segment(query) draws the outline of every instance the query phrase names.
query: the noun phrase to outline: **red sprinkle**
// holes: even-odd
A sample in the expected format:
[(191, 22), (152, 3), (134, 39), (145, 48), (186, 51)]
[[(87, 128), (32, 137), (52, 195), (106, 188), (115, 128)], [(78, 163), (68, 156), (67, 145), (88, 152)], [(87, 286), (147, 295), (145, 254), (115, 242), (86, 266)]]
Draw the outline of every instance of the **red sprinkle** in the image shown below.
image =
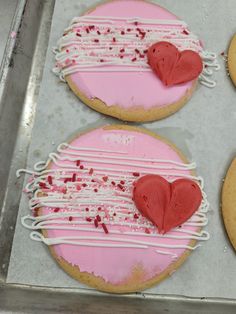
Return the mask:
[(96, 182), (93, 178), (91, 181), (92, 182), (94, 182), (92, 183)]
[(186, 35), (188, 35), (189, 34), (187, 30), (184, 30), (182, 33)]
[(113, 216), (116, 216), (116, 213), (113, 213)]
[(82, 184), (83, 187), (87, 187), (87, 184), (85, 183)]
[(145, 228), (145, 232), (146, 234), (150, 234), (150, 230), (147, 228)]
[(92, 168), (90, 168), (89, 173), (89, 175), (92, 175), (94, 171), (94, 169)]
[(147, 33), (142, 33), (141, 39), (143, 40), (145, 38), (146, 34)]
[(114, 36), (112, 40), (114, 41), (112, 42), (116, 42), (116, 38)]
[(95, 40), (93, 41), (98, 43), (99, 41), (99, 39), (93, 39)]
[(94, 224), (96, 228), (98, 227), (98, 223), (97, 219), (94, 219)]
[(123, 59), (125, 57), (122, 55), (120, 55), (120, 58)]
[(104, 59), (100, 59), (100, 62), (104, 62)]
[(117, 184), (117, 188), (118, 187), (123, 191), (124, 191), (124, 187), (120, 184)]
[(66, 53), (69, 53), (69, 49), (66, 49)]
[(46, 183), (42, 182), (39, 182), (39, 186), (42, 188), (47, 189)]
[(124, 35), (126, 33), (123, 31), (121, 31), (121, 35)]
[(98, 222), (101, 222), (101, 218), (100, 215), (97, 215), (96, 218)]
[(205, 68), (209, 67), (207, 66), (209, 65), (205, 64)]
[(102, 181), (107, 182), (108, 180), (108, 176), (105, 176), (101, 178), (104, 180)]
[(76, 162), (76, 166), (79, 166), (80, 164), (80, 160), (77, 160)]
[(125, 183), (126, 182), (122, 180), (121, 179), (120, 184), (124, 185)]
[(108, 34), (110, 32), (110, 28), (108, 28), (107, 30)]
[(74, 182), (76, 181), (76, 173), (73, 173), (71, 181)]
[(79, 190), (80, 192), (81, 188), (78, 184), (76, 188), (78, 192)]
[(51, 186), (53, 182), (52, 181), (52, 176), (48, 176), (48, 182)]
[(101, 224), (103, 229), (106, 234), (108, 234), (109, 233), (107, 228), (105, 224), (103, 223)]
[(133, 217), (135, 218), (133, 219), (138, 219), (139, 218), (138, 214), (135, 213)]
[(98, 29), (97, 31), (97, 34), (100, 35), (101, 35), (101, 33)]
[(84, 209), (87, 211), (89, 211), (89, 208), (87, 207)]
[(82, 165), (80, 165), (80, 169), (84, 169), (84, 166)]
[(109, 50), (112, 50), (114, 48), (110, 47), (109, 46)]
[(115, 186), (117, 184), (113, 181), (110, 183)]
[(100, 207), (98, 207), (98, 211), (101, 211), (102, 208)]
[(71, 216), (69, 216), (69, 221), (72, 221), (73, 219), (73, 217)]
[(70, 178), (65, 178), (64, 181), (64, 183), (71, 182), (73, 180)]
[(123, 48), (121, 49), (120, 50), (121, 53), (125, 52), (125, 49)]
[(145, 54), (149, 51), (147, 49), (143, 51)]
[(98, 189), (96, 188), (95, 187), (94, 192), (98, 192)]
[(132, 30), (129, 28), (126, 30), (129, 32)]
[(136, 25), (137, 27), (138, 23), (137, 21), (133, 23), (135, 24), (133, 25)]
[(140, 52), (136, 47), (135, 51), (136, 53), (140, 53)]
[(224, 56), (225, 53), (223, 52), (221, 52), (221, 56)]
[(82, 35), (78, 33), (76, 33), (76, 36), (81, 37)]
[(86, 28), (86, 32), (89, 33), (90, 32), (88, 28)]
[(59, 212), (60, 208), (59, 209), (58, 207), (54, 209), (54, 212)]
[(89, 30), (91, 30), (95, 28), (95, 26), (94, 25), (90, 25), (89, 28)]
[(140, 58), (145, 58), (145, 56), (140, 54)]
[(138, 177), (140, 176), (140, 173), (136, 172), (135, 173), (134, 171), (133, 176)]
[(63, 188), (62, 191), (63, 194), (66, 194), (67, 193), (67, 189), (65, 188)]
[(130, 61), (134, 62), (138, 59), (135, 57)]
[(91, 222), (93, 220), (91, 218), (87, 217), (86, 216), (86, 221)]

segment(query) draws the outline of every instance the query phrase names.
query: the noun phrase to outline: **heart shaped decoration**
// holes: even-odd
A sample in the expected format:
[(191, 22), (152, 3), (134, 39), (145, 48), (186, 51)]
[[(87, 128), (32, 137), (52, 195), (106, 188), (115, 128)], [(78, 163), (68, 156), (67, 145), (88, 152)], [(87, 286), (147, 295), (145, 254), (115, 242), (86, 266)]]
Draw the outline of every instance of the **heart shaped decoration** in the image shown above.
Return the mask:
[(159, 233), (165, 233), (174, 228), (182, 224), (189, 219), (200, 206), (202, 199), (202, 193), (197, 183), (188, 179), (179, 179), (171, 183), (170, 183), (162, 177), (157, 175), (147, 175), (140, 178), (136, 183), (133, 192), (133, 199), (136, 206), (143, 216), (150, 220), (153, 224), (157, 226)]
[(148, 58), (148, 62), (153, 71), (154, 71), (163, 83), (163, 84), (167, 86), (171, 86), (191, 81), (198, 78), (201, 73), (203, 69), (203, 65), (202, 60), (198, 53), (191, 50), (185, 50), (181, 52), (178, 50), (176, 46), (168, 42), (163, 41), (153, 44), (148, 50), (147, 56)]

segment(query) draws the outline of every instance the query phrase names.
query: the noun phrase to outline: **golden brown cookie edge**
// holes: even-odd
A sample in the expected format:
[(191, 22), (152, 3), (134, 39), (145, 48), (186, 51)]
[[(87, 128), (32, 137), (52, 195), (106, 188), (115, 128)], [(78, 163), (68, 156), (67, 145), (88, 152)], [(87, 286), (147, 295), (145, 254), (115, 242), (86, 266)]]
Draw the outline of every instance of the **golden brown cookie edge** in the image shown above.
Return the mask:
[(229, 238), (235, 250), (236, 250), (236, 158), (235, 158), (228, 169), (223, 185), (222, 192), (222, 214), (225, 227), (226, 230)]

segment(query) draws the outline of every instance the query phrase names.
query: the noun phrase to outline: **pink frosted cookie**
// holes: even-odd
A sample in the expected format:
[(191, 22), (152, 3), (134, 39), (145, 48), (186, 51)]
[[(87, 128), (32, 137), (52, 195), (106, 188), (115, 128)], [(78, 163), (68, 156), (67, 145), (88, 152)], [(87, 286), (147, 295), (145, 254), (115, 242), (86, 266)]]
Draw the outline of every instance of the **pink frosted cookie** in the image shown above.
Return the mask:
[[(190, 32), (185, 22), (178, 19), (175, 15), (155, 4), (140, 0), (115, 0), (100, 4), (82, 16), (74, 18), (55, 48), (56, 60), (54, 71), (62, 80), (66, 81), (74, 92), (85, 104), (102, 113), (116, 117), (122, 120), (133, 121), (149, 121), (163, 118), (177, 111), (185, 104), (192, 94), (198, 79), (205, 85), (209, 87), (214, 87), (215, 83), (211, 78), (213, 71), (219, 68), (215, 54), (204, 51), (201, 42), (194, 34)], [(154, 49), (150, 50), (153, 45), (161, 43), (163, 50)], [(176, 51), (172, 50), (174, 45)]]
[(56, 153), (50, 153), (48, 161), (35, 164), (34, 171), (18, 170), (18, 177), (22, 171), (33, 175), (24, 190), (29, 193), (35, 192), (29, 203), (33, 215), (22, 216), (22, 225), (31, 230), (30, 239), (47, 244), (53, 256), (64, 270), (73, 277), (84, 283), (103, 291), (118, 293), (137, 291), (154, 285), (177, 269), (191, 252), (199, 246), (198, 241), (206, 241), (209, 237), (208, 232), (201, 229), (207, 224), (208, 203), (203, 188), (203, 179), (195, 174), (195, 164), (188, 162), (179, 150), (162, 138), (153, 133), (140, 128), (125, 126), (106, 126), (80, 135), (68, 143), (59, 145)]

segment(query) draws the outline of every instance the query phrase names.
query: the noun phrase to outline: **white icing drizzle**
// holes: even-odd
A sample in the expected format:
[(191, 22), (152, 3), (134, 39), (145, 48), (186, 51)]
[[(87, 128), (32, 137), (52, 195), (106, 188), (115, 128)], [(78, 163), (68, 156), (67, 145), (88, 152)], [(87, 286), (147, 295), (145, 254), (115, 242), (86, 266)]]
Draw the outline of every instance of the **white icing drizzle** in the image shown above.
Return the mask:
[[(67, 220), (61, 220), (64, 218), (71, 216), (75, 218), (82, 217), (76, 212), (74, 213), (66, 213), (45, 215), (41, 215), (38, 217), (28, 215), (21, 218), (21, 222), (24, 227), (31, 230), (69, 230), (88, 231), (94, 233), (104, 233), (104, 231), (97, 229), (84, 227), (80, 227), (80, 225), (86, 225), (91, 226), (91, 223), (77, 220), (73, 220), (73, 223)], [(163, 235), (158, 233), (155, 227), (150, 224), (142, 225), (143, 228), (147, 227), (154, 232), (151, 234), (146, 234), (148, 233), (134, 231), (130, 232), (122, 232), (122, 235), (131, 236), (143, 236), (151, 238), (186, 239), (195, 240), (199, 240), (205, 241), (209, 239), (209, 233), (205, 231), (195, 232), (189, 230), (187, 231), (177, 228), (176, 227), (173, 231)], [(110, 230), (108, 234), (121, 234), (121, 232), (117, 230)], [(131, 226), (140, 227), (140, 225), (127, 223), (127, 225)], [(119, 226), (123, 226), (125, 224), (117, 222), (115, 225)], [(177, 235), (172, 233), (187, 233), (184, 235)], [(104, 223), (110, 223), (107, 221), (103, 219)], [(30, 224), (26, 222), (29, 220)], [(96, 216), (94, 214), (94, 219)], [(52, 219), (57, 218), (59, 219)]]
[[(117, 151), (73, 146), (63, 142), (57, 149), (58, 153), (50, 153), (47, 162), (39, 162), (35, 164), (34, 170), (18, 169), (17, 176), (23, 173), (31, 174), (30, 179), (25, 188), (26, 192), (32, 194), (28, 204), (33, 213), (40, 208), (50, 208), (50, 214), (37, 216), (27, 215), (21, 218), (22, 225), (26, 228), (32, 230), (30, 236), (33, 240), (42, 242), (48, 245), (65, 244), (100, 247), (129, 248), (145, 249), (152, 248), (165, 248), (167, 251), (155, 250), (156, 253), (176, 258), (176, 254), (170, 251), (174, 249), (186, 249), (193, 250), (201, 245), (192, 246), (181, 244), (182, 240), (192, 240), (205, 241), (209, 239), (209, 232), (202, 230), (198, 232), (189, 230), (190, 226), (202, 227), (207, 225), (208, 221), (206, 214), (209, 208), (209, 204), (205, 193), (203, 189), (204, 183), (202, 178), (188, 174), (187, 172), (196, 168), (196, 163), (186, 164), (169, 160), (132, 156), (127, 156), (125, 151)], [(201, 189), (203, 198), (201, 206), (190, 219), (179, 228), (174, 229), (163, 235), (158, 233), (156, 227), (139, 213), (131, 199), (132, 195), (133, 183), (138, 177), (145, 174), (158, 174), (163, 176), (171, 182), (178, 178), (189, 178), (197, 182)], [(78, 232), (78, 236), (69, 237), (45, 238), (38, 230), (69, 230)], [(109, 231), (109, 236), (105, 235), (100, 225), (104, 224)], [(80, 236), (79, 232), (89, 232), (95, 236)], [(47, 169), (52, 161), (59, 169)], [(163, 239), (174, 239), (172, 244), (163, 243)], [(99, 225), (95, 229), (94, 222), (99, 215)], [(145, 241), (138, 240), (139, 237), (145, 238)], [(149, 242), (153, 237), (156, 242)], [(111, 169), (105, 166), (111, 164)], [(172, 170), (171, 174), (166, 170)], [(58, 160), (64, 162), (59, 164)], [(101, 168), (97, 164), (103, 165)]]
[[(135, 248), (143, 248), (147, 249), (149, 247), (157, 247), (175, 249), (183, 249), (194, 250), (202, 245), (199, 244), (195, 245), (197, 246), (179, 245), (172, 245), (150, 242), (136, 240), (120, 238), (113, 237), (109, 237), (105, 238), (106, 237), (90, 236), (71, 236), (65, 237), (49, 238), (45, 238), (41, 233), (37, 232), (32, 232), (30, 235), (31, 239), (34, 240), (43, 242), (48, 245), (63, 244), (69, 244), (82, 246), (111, 247)], [(104, 243), (96, 243), (96, 244), (89, 242), (84, 242), (80, 240), (89, 240), (96, 241), (100, 240), (106, 242), (121, 242), (126, 244), (119, 245), (112, 243), (108, 244)]]
[[(194, 169), (194, 164), (186, 165), (185, 167), (174, 165), (168, 165), (168, 160), (167, 162), (165, 162), (167, 165), (159, 165), (162, 161), (154, 160), (152, 161), (158, 163), (158, 165), (151, 165), (146, 164), (142, 163), (135, 163), (135, 157), (132, 163), (130, 158), (129, 157), (130, 162), (125, 161), (119, 161), (123, 158), (122, 157), (112, 156), (104, 156), (103, 154), (103, 159), (97, 159), (101, 156), (94, 154), (80, 154), (80, 160), (83, 161), (96, 163), (101, 164), (110, 164), (114, 165), (138, 167), (150, 169), (172, 169), (177, 170), (190, 169)], [(78, 160), (78, 158), (74, 157), (70, 157), (68, 156), (62, 157), (55, 153), (50, 153), (49, 156), (49, 162), (52, 161), (55, 163), (59, 160), (60, 161), (70, 161), (74, 162)], [(147, 162), (151, 160), (143, 158), (141, 158), (138, 160), (142, 161), (146, 161)], [(72, 167), (69, 164), (68, 167)], [(46, 163), (45, 167), (48, 164)]]
[(204, 68), (198, 80), (204, 85), (208, 87), (215, 87), (216, 83), (211, 79), (212, 73), (220, 68), (218, 63), (216, 54), (203, 50), (201, 43), (197, 37), (187, 29), (187, 24), (182, 21), (174, 20), (143, 19), (138, 17), (127, 18), (107, 16), (81, 16), (73, 19), (69, 27), (65, 29), (64, 35), (58, 41), (57, 46), (54, 50), (56, 62), (53, 72), (59, 75), (60, 79), (65, 81), (65, 76), (78, 72), (132, 72), (130, 71), (141, 72), (152, 71), (147, 62), (146, 50), (157, 41), (167, 41), (177, 46), (180, 51), (188, 49), (195, 51), (200, 54), (204, 64)]
[[(41, 233), (37, 232), (31, 232), (30, 237), (31, 239), (36, 241), (45, 243), (47, 245), (66, 244), (76, 245), (83, 246), (90, 246), (94, 247), (94, 246), (98, 247), (117, 248), (139, 248), (146, 249), (147, 247), (146, 245), (130, 244), (117, 244), (109, 243), (111, 244), (101, 243), (96, 243), (96, 245), (94, 245), (94, 243), (89, 242), (75, 241), (80, 239), (82, 237), (65, 237), (49, 238), (45, 238)], [(94, 240), (100, 240), (96, 237), (93, 237), (93, 241)], [(91, 239), (92, 237), (90, 237), (90, 241)], [(103, 237), (102, 240), (104, 240)]]
[(173, 253), (160, 250), (154, 250), (158, 253), (164, 255), (170, 255), (172, 259), (176, 259), (178, 257), (177, 254), (173, 254)]
[[(125, 156), (117, 156), (107, 155), (103, 154), (104, 159), (105, 158), (120, 160), (124, 159), (125, 160), (137, 161), (154, 162), (167, 164), (166, 163), (180, 167), (176, 169), (182, 169), (186, 170), (187, 169), (191, 170), (196, 168), (196, 163), (186, 164), (170, 160), (165, 159), (147, 158), (139, 157), (131, 156), (133, 157)], [(77, 147), (70, 145), (66, 143), (63, 143), (63, 147), (64, 146), (73, 151), (71, 151), (63, 149), (61, 145), (57, 146), (57, 151), (60, 153), (64, 153), (68, 155), (74, 155), (82, 157), (87, 157), (91, 157), (91, 155), (91, 154), (78, 153), (77, 151), (78, 151)], [(98, 158), (101, 156), (99, 155), (93, 154), (92, 156)], [(107, 151), (105, 152), (110, 152), (111, 154), (111, 151)], [(86, 162), (88, 159), (86, 158)]]
[(178, 26), (187, 27), (187, 25), (184, 21), (178, 20), (170, 20), (164, 19), (160, 20), (154, 19), (144, 19), (139, 17), (135, 17), (127, 18), (122, 17), (102, 16), (87, 16), (85, 15), (83, 16), (72, 18), (71, 25), (73, 25), (81, 21), (86, 21), (90, 23), (90, 24), (94, 22), (95, 21), (99, 21), (103, 23), (104, 23), (104, 20), (107, 20), (107, 24), (108, 23), (114, 24), (115, 22), (113, 21), (125, 21), (126, 23), (130, 23), (132, 24), (136, 22), (140, 24), (160, 25), (160, 21), (161, 21), (161, 25), (173, 25)]

